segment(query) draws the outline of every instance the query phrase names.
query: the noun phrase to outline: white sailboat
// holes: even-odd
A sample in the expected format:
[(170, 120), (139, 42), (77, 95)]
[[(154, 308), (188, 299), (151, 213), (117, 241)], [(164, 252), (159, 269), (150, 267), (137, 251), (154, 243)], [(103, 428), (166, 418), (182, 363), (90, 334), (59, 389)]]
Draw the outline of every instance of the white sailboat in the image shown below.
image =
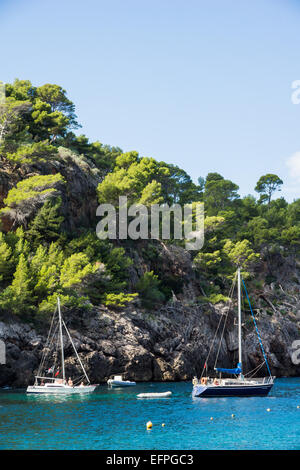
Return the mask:
[[(40, 365), (37, 376), (36, 375), (34, 385), (27, 387), (27, 393), (32, 394), (72, 394), (77, 393), (84, 394), (93, 392), (97, 387), (99, 385), (92, 385), (86, 372), (70, 334), (61, 315), (60, 300), (58, 296), (57, 303), (57, 310), (54, 314), (51, 324), (46, 345), (44, 349), (44, 353)], [(63, 340), (63, 328), (64, 328), (73, 348), (78, 361), (83, 372), (82, 376), (78, 378), (74, 385), (70, 379), (67, 383), (65, 372), (64, 345)], [(55, 362), (58, 360), (57, 353), (60, 348), (61, 367), (56, 367), (56, 363), (47, 372), (52, 374), (52, 377), (43, 374), (47, 357), (51, 351), (51, 347), (54, 343), (55, 339), (57, 339)], [(55, 321), (57, 311), (58, 312), (58, 324), (55, 325)]]

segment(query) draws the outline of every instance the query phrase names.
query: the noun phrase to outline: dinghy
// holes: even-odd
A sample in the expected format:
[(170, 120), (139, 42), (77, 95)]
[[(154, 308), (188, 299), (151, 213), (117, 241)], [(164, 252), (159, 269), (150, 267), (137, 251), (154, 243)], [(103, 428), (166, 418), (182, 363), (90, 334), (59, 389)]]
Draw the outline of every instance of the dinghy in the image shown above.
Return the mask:
[(122, 375), (114, 375), (116, 376), (112, 376), (107, 382), (107, 384), (111, 387), (122, 387), (135, 386), (136, 384), (136, 382), (127, 380), (123, 380)]
[(172, 392), (170, 391), (166, 391), (168, 392), (146, 393), (142, 393), (137, 395), (137, 398), (164, 398), (168, 397), (172, 395)]

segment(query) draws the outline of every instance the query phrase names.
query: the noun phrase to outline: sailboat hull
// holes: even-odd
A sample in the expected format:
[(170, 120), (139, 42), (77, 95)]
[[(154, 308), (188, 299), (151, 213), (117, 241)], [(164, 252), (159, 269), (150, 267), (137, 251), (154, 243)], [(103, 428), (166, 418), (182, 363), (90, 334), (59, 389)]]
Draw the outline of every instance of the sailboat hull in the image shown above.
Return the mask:
[(44, 386), (34, 385), (27, 387), (26, 393), (30, 394), (53, 395), (58, 395), (81, 394), (85, 394), (94, 392), (98, 385), (68, 387), (70, 386), (57, 386), (57, 387), (53, 385), (49, 386)]
[(193, 391), (192, 395), (195, 397), (207, 398), (212, 397), (236, 397), (267, 396), (273, 387), (273, 383), (262, 385), (263, 384), (254, 385), (230, 386), (214, 385), (210, 386), (196, 385), (193, 387)]

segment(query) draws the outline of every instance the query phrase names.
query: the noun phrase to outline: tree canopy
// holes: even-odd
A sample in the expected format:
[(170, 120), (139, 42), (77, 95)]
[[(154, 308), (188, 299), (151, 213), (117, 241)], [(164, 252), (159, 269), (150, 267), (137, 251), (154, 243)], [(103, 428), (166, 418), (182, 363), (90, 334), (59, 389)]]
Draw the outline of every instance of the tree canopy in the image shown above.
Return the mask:
[(266, 174), (260, 178), (256, 185), (255, 190), (256, 191), (261, 194), (261, 196), (260, 201), (264, 202), (265, 200), (270, 204), (272, 196), (276, 191), (281, 191), (281, 187), (283, 183), (283, 182), (277, 175), (273, 174)]
[[(30, 320), (46, 316), (53, 310), (58, 293), (63, 305), (83, 311), (101, 303), (113, 308), (124, 307), (132, 302), (139, 302), (143, 309), (168, 302), (174, 292), (181, 295), (186, 279), (173, 274), (157, 245), (153, 241), (99, 240), (95, 234), (96, 220), (77, 227), (73, 222), (71, 231), (66, 228), (72, 216), (69, 210), (71, 202), (80, 211), (76, 200), (77, 177), (88, 181), (90, 204), (94, 208), (99, 203), (111, 203), (118, 207), (119, 196), (127, 196), (129, 204), (143, 204), (149, 208), (153, 204), (190, 204), (194, 202), (204, 202), (205, 218), (205, 243), (201, 250), (190, 253), (194, 279), (203, 295), (199, 300), (215, 302), (225, 299), (237, 266), (242, 268), (244, 275), (255, 281), (255, 271), (260, 263), (267, 280), (272, 279), (273, 259), (299, 263), (300, 245), (300, 198), (289, 204), (284, 198), (274, 198), (284, 183), (280, 177), (270, 172), (260, 177), (254, 189), (259, 195), (258, 201), (252, 194), (240, 198), (238, 184), (216, 172), (209, 172), (206, 177), (196, 175), (194, 180), (179, 166), (147, 156), (142, 156), (135, 150), (124, 152), (118, 147), (90, 141), (86, 135), (76, 133), (79, 127), (74, 104), (61, 86), (49, 83), (36, 87), (28, 80), (18, 80), (6, 85), (6, 100), (0, 104), (0, 183), (4, 189), (0, 209), (2, 228), (0, 235), (0, 314), (7, 312)], [(183, 248), (184, 241), (172, 239), (163, 243), (167, 251), (169, 243)], [(203, 173), (199, 157), (199, 174)], [(7, 224), (9, 216), (13, 223)]]

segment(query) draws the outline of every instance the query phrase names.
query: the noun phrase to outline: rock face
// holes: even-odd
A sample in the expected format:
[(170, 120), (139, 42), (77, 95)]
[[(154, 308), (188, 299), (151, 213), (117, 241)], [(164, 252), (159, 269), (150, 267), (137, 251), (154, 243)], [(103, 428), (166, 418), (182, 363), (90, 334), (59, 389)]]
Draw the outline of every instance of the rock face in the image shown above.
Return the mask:
[[(218, 353), (218, 364), (228, 368), (237, 363), (237, 332), (233, 312), (228, 312), (223, 305), (199, 304), (199, 296), (205, 295), (193, 269), (191, 253), (178, 246), (157, 241), (155, 246), (144, 241), (126, 245), (126, 253), (134, 261), (129, 270), (129, 288), (133, 290), (139, 278), (146, 271), (153, 270), (168, 286), (173, 295), (173, 302), (148, 312), (139, 307), (118, 311), (109, 310), (101, 306), (95, 307), (89, 312), (65, 312), (64, 316), (83, 362), (92, 381), (97, 383), (105, 381), (113, 374), (122, 373), (126, 379), (141, 381), (162, 381), (189, 380), (195, 375), (199, 375), (206, 360), (210, 370), (214, 368), (216, 354)], [(277, 376), (300, 376), (300, 345), (299, 341), (300, 313), (300, 267), (295, 258), (285, 261), (278, 255), (274, 260), (274, 266), (266, 267), (262, 261), (254, 277), (261, 280), (264, 287), (254, 294), (257, 322), (273, 374)], [(63, 228), (74, 235), (82, 227), (94, 227), (97, 202), (96, 188), (103, 176), (93, 163), (60, 147), (58, 157), (54, 160), (16, 167), (12, 164), (0, 162), (0, 208), (5, 205), (4, 201), (10, 189), (23, 179), (39, 174), (46, 175), (60, 173), (67, 183), (55, 188), (62, 201), (62, 213), (65, 219)], [(0, 339), (6, 344), (6, 365), (0, 364), (0, 386), (23, 387), (31, 383), (38, 367), (46, 341), (47, 331), (39, 332), (32, 327), (12, 318), (0, 323)], [(262, 361), (262, 355), (251, 318), (247, 314), (243, 328), (244, 365), (246, 370), (255, 369)], [(79, 371), (71, 345), (66, 336), (65, 341), (66, 373), (73, 376)], [(9, 212), (7, 217), (2, 217), (2, 230), (7, 231), (14, 227), (15, 219)], [(33, 218), (39, 207), (33, 204), (26, 216), (26, 225)], [(267, 269), (278, 282), (268, 286), (265, 282)], [(219, 321), (227, 320), (226, 333), (221, 340), (222, 322), (215, 337)], [(260, 373), (266, 374), (265, 365)], [(211, 347), (211, 356), (206, 359)]]
[[(200, 375), (209, 350), (212, 344), (212, 351), (207, 363), (210, 370), (214, 368), (215, 356), (219, 349), (218, 366), (231, 367), (237, 360), (237, 344), (236, 339), (237, 329), (232, 312), (228, 313), (226, 333), (221, 342), (222, 322), (213, 344), (214, 336), (220, 319), (224, 321), (227, 311), (224, 306), (213, 307), (210, 305), (190, 307), (179, 301), (150, 314), (143, 311), (130, 309), (120, 312), (116, 312), (100, 307), (91, 312), (78, 324), (71, 314), (66, 319), (75, 344), (92, 382), (99, 383), (106, 381), (113, 374), (122, 373), (126, 379), (138, 381), (170, 381), (189, 380), (195, 375)], [(46, 341), (46, 334), (40, 334), (27, 325), (16, 323), (0, 323), (0, 339), (5, 342), (7, 352), (6, 365), (0, 365), (0, 386), (24, 387), (33, 382), (33, 376), (37, 371), (43, 348)], [(278, 377), (300, 375), (300, 350), (298, 355), (296, 342), (299, 338), (299, 319), (296, 314), (290, 314), (284, 317), (279, 313), (271, 316), (263, 312), (257, 320), (266, 353), (268, 357), (272, 373)], [(244, 367), (248, 370), (253, 369), (263, 361), (256, 334), (252, 325), (247, 321), (243, 328)], [(73, 377), (80, 372), (70, 343), (65, 336), (66, 373)], [(261, 370), (261, 374), (266, 375), (265, 365)]]
[[(96, 189), (101, 179), (100, 171), (95, 166), (92, 162), (87, 163), (85, 160), (64, 148), (60, 147), (58, 150), (58, 155), (57, 159), (46, 162), (38, 162), (30, 164), (25, 164), (18, 168), (14, 169), (7, 162), (6, 167), (1, 161), (0, 172), (0, 208), (4, 206), (4, 201), (10, 189), (20, 181), (36, 175), (49, 175), (60, 173), (66, 181), (65, 185), (59, 185), (56, 188), (56, 194), (62, 198), (62, 214), (65, 219), (63, 228), (69, 232), (76, 231), (80, 226), (87, 227), (93, 224), (95, 227), (95, 217), (97, 205)], [(36, 214), (41, 205), (41, 201), (32, 199), (28, 208), (26, 205), (22, 208), (23, 218), (22, 223), (25, 227)], [(1, 216), (2, 229), (6, 232), (15, 228), (15, 215), (13, 211)]]

